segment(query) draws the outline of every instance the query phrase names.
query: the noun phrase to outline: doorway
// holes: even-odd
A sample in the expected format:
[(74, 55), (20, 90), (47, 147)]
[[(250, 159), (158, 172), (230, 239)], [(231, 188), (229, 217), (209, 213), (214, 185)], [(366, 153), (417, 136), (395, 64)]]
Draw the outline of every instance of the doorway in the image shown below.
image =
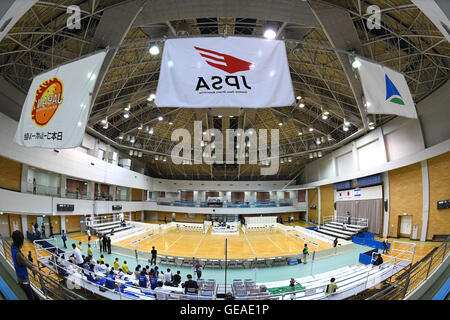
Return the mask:
[(399, 216), (398, 227), (399, 228), (398, 233), (399, 237), (409, 238), (411, 237), (412, 223), (412, 216), (410, 215), (402, 215), (404, 216)]

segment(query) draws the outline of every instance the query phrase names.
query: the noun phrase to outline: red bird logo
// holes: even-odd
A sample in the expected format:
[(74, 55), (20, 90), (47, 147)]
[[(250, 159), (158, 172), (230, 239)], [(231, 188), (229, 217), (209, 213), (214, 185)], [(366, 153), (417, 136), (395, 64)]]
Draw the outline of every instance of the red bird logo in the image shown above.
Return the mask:
[(206, 62), (211, 66), (220, 69), (230, 74), (235, 73), (241, 71), (245, 71), (250, 70), (253, 65), (253, 63), (245, 61), (229, 55), (210, 50), (201, 48), (194, 46), (195, 49), (201, 51), (212, 54), (223, 58), (218, 58), (207, 54), (201, 53), (200, 54), (202, 57), (223, 63), (221, 64), (216, 63), (206, 60)]

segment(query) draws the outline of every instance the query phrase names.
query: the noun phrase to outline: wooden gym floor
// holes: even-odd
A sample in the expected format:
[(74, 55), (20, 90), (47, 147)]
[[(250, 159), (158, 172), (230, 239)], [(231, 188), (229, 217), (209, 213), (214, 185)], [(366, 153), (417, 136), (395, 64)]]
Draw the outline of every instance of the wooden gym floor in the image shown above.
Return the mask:
[[(159, 254), (178, 256), (202, 258), (224, 259), (224, 239), (228, 238), (228, 258), (233, 259), (259, 258), (286, 255), (292, 255), (299, 254), (303, 250), (304, 242), (299, 233), (297, 237), (292, 231), (287, 232), (277, 229), (265, 232), (255, 232), (243, 233), (240, 228), (239, 235), (212, 235), (210, 229), (206, 234), (196, 231), (190, 231), (178, 230), (171, 228), (169, 230), (158, 232), (144, 240), (140, 241), (138, 247), (131, 242), (142, 239), (149, 234), (143, 234), (136, 236), (114, 243), (115, 246), (119, 246), (131, 249), (137, 249), (141, 251), (150, 252), (154, 245)], [(331, 248), (331, 244), (312, 238), (304, 237), (309, 241), (313, 241), (319, 245), (308, 244), (309, 251)]]

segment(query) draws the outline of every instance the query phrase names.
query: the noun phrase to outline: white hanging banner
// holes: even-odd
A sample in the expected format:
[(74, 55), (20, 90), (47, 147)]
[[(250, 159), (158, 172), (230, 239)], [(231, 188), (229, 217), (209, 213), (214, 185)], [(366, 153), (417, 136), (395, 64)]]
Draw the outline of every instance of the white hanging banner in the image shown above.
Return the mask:
[(14, 139), (17, 144), (28, 147), (54, 148), (73, 148), (80, 145), (84, 135), (88, 117), (92, 94), (98, 73), (105, 57), (107, 51), (102, 51), (82, 59), (63, 65), (34, 77), (23, 106), (21, 116)]
[(200, 38), (170, 39), (165, 41), (155, 102), (158, 107), (181, 107), (198, 108), (221, 107), (236, 107), (257, 108), (287, 106), (295, 103), (293, 88), (288, 65), (284, 41), (242, 37), (215, 37), (213, 38)]
[[(450, 32), (449, 34), (450, 26), (450, 20), (446, 14), (437, 3), (433, 0), (411, 0), (413, 4), (417, 6), (431, 21), (444, 36), (449, 43), (450, 41)], [(447, 12), (449, 7), (448, 3), (444, 4), (444, 1), (440, 1), (441, 6), (447, 6)]]
[(393, 114), (409, 118), (417, 118), (417, 115), (414, 102), (407, 83), (404, 76), (400, 73), (377, 63), (373, 63), (365, 60), (356, 58), (360, 61), (361, 65), (358, 69), (367, 105), (367, 112), (370, 114)]

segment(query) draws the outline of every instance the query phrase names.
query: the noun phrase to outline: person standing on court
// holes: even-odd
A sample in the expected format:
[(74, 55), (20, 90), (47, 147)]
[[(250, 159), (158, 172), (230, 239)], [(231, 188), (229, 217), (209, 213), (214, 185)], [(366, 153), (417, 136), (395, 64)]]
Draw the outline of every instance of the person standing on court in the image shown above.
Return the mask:
[(107, 240), (106, 235), (103, 235), (102, 239), (104, 240), (102, 240), (103, 246), (103, 252), (105, 252), (106, 254), (107, 250)]
[(91, 232), (89, 228), (89, 226), (87, 229), (88, 243), (90, 242), (91, 238)]
[(53, 228), (51, 223), (51, 221), (49, 225), (50, 233), (50, 237), (53, 238), (54, 236), (53, 232)]
[(98, 242), (100, 253), (104, 252), (103, 251), (103, 246), (102, 237), (100, 237), (98, 238)]
[(62, 233), (61, 238), (63, 242), (64, 246), (64, 248), (67, 248), (66, 243), (67, 237), (64, 229), (63, 231), (62, 229)]
[(164, 219), (164, 223), (167, 224), (167, 216), (165, 216)]
[(196, 272), (197, 276), (197, 280), (201, 279), (202, 271), (203, 268), (199, 261), (196, 261), (196, 264), (194, 266), (194, 271)]
[(337, 247), (338, 241), (338, 239), (337, 236), (333, 242), (333, 247)]
[(386, 238), (385, 238), (382, 244), (383, 246), (383, 254), (387, 254), (389, 251), (388, 243), (388, 239)]
[(156, 251), (155, 246), (152, 246), (151, 254), (152, 256), (150, 263), (151, 265), (155, 264), (156, 266), (157, 250)]
[(32, 269), (33, 274), (38, 273), (42, 275), (46, 275), (39, 270), (35, 265), (28, 261), (20, 250), (22, 248), (24, 241), (24, 235), (19, 231), (17, 230), (12, 233), (11, 255), (13, 261), (16, 274), (19, 285), (24, 291), (29, 301), (30, 300), (39, 300), (38, 296), (31, 287), (28, 274), (28, 269)]
[(107, 237), (107, 244), (108, 250), (108, 254), (111, 254), (111, 241), (110, 237)]
[(307, 255), (309, 254), (308, 251), (308, 247), (306, 243), (304, 244), (303, 253), (303, 259), (304, 259), (303, 263), (306, 264), (307, 262)]
[(43, 221), (41, 225), (42, 233), (42, 238), (45, 239), (46, 238), (45, 227), (44, 222)]

